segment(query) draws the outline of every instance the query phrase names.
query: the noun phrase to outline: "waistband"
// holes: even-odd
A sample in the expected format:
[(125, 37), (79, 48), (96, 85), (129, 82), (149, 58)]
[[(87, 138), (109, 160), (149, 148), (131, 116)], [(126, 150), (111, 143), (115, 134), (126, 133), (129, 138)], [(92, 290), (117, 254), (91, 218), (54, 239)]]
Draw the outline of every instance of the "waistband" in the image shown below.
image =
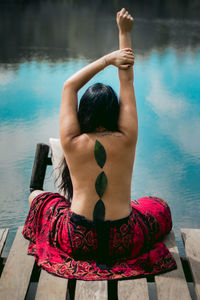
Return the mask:
[(96, 226), (98, 224), (105, 224), (110, 226), (115, 225), (120, 225), (128, 222), (130, 217), (131, 217), (133, 213), (132, 209), (130, 213), (127, 217), (124, 217), (119, 219), (113, 220), (97, 221), (99, 222), (92, 220), (88, 219), (84, 216), (76, 213), (70, 210), (69, 209), (69, 213), (70, 221), (76, 224), (85, 225)]

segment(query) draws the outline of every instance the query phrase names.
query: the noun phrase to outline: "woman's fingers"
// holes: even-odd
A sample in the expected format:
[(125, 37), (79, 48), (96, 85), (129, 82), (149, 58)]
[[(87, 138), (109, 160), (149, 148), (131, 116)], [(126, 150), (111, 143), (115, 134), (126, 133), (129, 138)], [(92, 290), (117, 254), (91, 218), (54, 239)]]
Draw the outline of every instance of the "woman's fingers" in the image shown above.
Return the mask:
[(132, 48), (128, 47), (127, 48), (123, 48), (122, 50), (127, 51), (132, 51)]
[(131, 51), (130, 53), (126, 53), (124, 56), (125, 63), (129, 63), (132, 64), (134, 63), (134, 59), (135, 59), (134, 55)]
[(131, 50), (130, 52), (128, 51), (123, 53), (124, 57), (129, 57), (133, 58), (134, 56), (134, 54)]
[(128, 15), (128, 10), (127, 12), (125, 8), (123, 8), (116, 14), (120, 16), (120, 17), (124, 17)]
[(122, 8), (117, 14), (117, 19), (116, 17), (117, 24), (119, 28), (119, 30), (123, 31), (124, 32), (130, 32), (132, 29), (133, 21), (134, 21), (131, 15), (125, 8)]
[(124, 54), (127, 55), (134, 55), (134, 54), (132, 50), (127, 50), (129, 51), (124, 51)]
[(120, 14), (123, 15), (126, 11), (125, 7), (124, 9), (123, 7), (120, 11)]
[(133, 65), (134, 61), (134, 56), (125, 56), (123, 59), (123, 64), (122, 62), (123, 66), (125, 64), (129, 64)]
[(128, 13), (127, 19), (130, 19), (128, 20), (133, 21), (134, 20), (132, 16), (129, 14)]
[(123, 16), (125, 18), (129, 17), (128, 16), (128, 11), (126, 11)]
[(123, 50), (122, 48), (122, 53), (123, 51), (125, 55), (128, 54), (129, 55), (133, 55), (134, 56), (133, 50), (130, 48), (124, 48)]
[(133, 18), (125, 8), (123, 8), (116, 14), (120, 17), (127, 18), (128, 19), (132, 21), (133, 21)]
[[(134, 62), (134, 56), (133, 52), (131, 48), (124, 48), (126, 49), (117, 50), (111, 53), (110, 53), (109, 57), (111, 64), (112, 64), (119, 68), (126, 65), (133, 66)], [(125, 68), (124, 66), (123, 68)]]
[(126, 57), (125, 60), (126, 62), (130, 62), (130, 63), (134, 62), (134, 57)]
[(134, 59), (126, 59), (125, 63), (128, 64), (129, 64), (133, 65), (134, 63)]

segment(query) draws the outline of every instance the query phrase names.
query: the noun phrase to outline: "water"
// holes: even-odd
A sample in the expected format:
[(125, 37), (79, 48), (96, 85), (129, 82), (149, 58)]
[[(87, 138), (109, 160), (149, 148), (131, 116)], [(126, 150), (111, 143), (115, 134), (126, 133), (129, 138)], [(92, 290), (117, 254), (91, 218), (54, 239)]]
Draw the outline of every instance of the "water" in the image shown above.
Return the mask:
[[(0, 186), (1, 193), (0, 200), (0, 227), (10, 227), (10, 233), (5, 252), (6, 256), (18, 226), (24, 223), (28, 210), (27, 198), (29, 193), (29, 185), (36, 144), (40, 142), (48, 143), (49, 137), (59, 137), (59, 108), (63, 82), (71, 75), (92, 60), (104, 54), (117, 48), (117, 32), (113, 13), (104, 11), (97, 14), (94, 7), (90, 18), (85, 18), (88, 12), (88, 8), (54, 4), (49, 1), (47, 14), (44, 6), (31, 6), (23, 10), (12, 6), (0, 10), (1, 30), (3, 43), (0, 49)], [(139, 135), (132, 184), (131, 197), (135, 199), (147, 195), (156, 195), (167, 200), (171, 208), (176, 237), (181, 254), (184, 255), (180, 234), (180, 228), (187, 227), (200, 228), (200, 220), (199, 216), (200, 206), (200, 192), (199, 188), (200, 174), (200, 104), (199, 100), (200, 90), (200, 22), (195, 19), (160, 19), (156, 17), (152, 19), (137, 16), (135, 22), (133, 37), (133, 45), (136, 57), (135, 68), (135, 85), (139, 122)], [(89, 84), (99, 81), (112, 85), (117, 93), (119, 86), (116, 69), (111, 66), (96, 76)], [(49, 167), (46, 178), (44, 189), (55, 191), (52, 172)], [(11, 23), (6, 22), (8, 17), (12, 19)], [(80, 91), (80, 96), (84, 91), (88, 85)]]

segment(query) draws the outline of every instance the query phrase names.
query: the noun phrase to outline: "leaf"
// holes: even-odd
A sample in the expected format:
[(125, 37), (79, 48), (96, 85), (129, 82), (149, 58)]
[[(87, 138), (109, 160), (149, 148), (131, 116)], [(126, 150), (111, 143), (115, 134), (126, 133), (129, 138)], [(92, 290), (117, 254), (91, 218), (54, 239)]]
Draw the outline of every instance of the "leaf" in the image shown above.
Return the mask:
[(107, 178), (105, 173), (103, 172), (101, 172), (98, 176), (95, 183), (95, 187), (96, 191), (100, 198), (102, 197), (106, 189), (107, 185)]
[(102, 144), (97, 140), (96, 141), (94, 151), (94, 153), (96, 161), (101, 168), (103, 168), (104, 165), (106, 161), (106, 152)]
[(96, 221), (104, 221), (105, 215), (105, 206), (102, 200), (100, 198), (95, 205), (93, 213), (93, 220)]

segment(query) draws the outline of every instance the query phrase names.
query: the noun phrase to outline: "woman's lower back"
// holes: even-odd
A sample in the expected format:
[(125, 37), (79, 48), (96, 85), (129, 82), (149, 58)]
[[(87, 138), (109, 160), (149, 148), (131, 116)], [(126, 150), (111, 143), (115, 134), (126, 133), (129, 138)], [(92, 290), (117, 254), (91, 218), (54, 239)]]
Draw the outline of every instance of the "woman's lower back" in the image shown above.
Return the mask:
[[(121, 202), (117, 200), (114, 195), (113, 196), (107, 199), (103, 199), (103, 201), (105, 208), (105, 216), (104, 220), (115, 220), (126, 217), (130, 214), (131, 210), (130, 199), (126, 197), (122, 197)], [(81, 215), (90, 220), (91, 220), (95, 219), (93, 218), (94, 208), (98, 200), (95, 195), (92, 199), (90, 194), (86, 199), (84, 199), (73, 197), (71, 208), (72, 211), (80, 215)]]

